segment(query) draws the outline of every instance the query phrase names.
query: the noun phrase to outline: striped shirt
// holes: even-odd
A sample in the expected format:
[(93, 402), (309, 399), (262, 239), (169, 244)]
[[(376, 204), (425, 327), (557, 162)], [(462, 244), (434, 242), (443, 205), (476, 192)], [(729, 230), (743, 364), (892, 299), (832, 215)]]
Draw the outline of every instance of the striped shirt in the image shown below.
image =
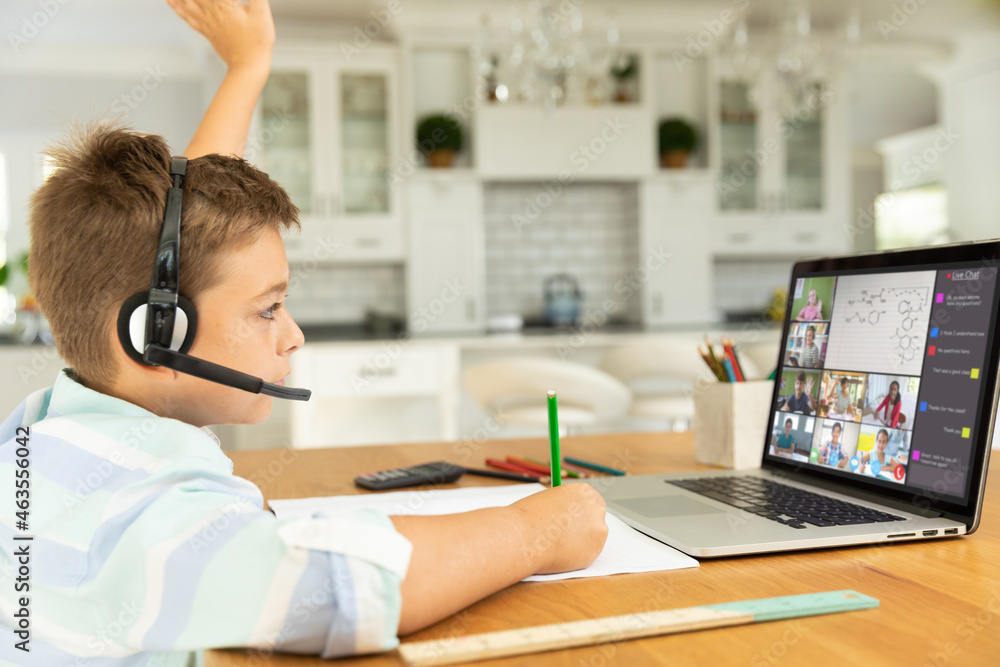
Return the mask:
[(813, 368), (815, 364), (819, 361), (819, 348), (814, 344), (812, 345), (803, 347), (800, 357), (800, 361), (799, 366), (807, 368)]
[[(113, 667), (183, 667), (197, 650), (214, 647), (255, 647), (267, 655), (274, 650), (332, 657), (389, 650), (399, 644), (396, 635), (401, 606), (400, 584), (408, 568), (411, 544), (395, 530), (387, 516), (368, 510), (279, 521), (265, 509), (259, 488), (232, 474), (232, 465), (209, 430), (158, 416), (128, 402), (89, 390), (62, 372), (53, 387), (31, 394), (0, 426), (0, 546), (0, 624), (11, 624), (28, 596), (30, 653), (15, 648), (17, 626), (6, 629), (0, 647), (0, 665)], [(13, 482), (25, 453), (21, 427), (27, 429), (30, 500), (27, 531), (19, 523)], [(30, 544), (28, 592), (15, 592), (21, 562), (15, 553)], [(15, 541), (30, 534), (32, 541)]]

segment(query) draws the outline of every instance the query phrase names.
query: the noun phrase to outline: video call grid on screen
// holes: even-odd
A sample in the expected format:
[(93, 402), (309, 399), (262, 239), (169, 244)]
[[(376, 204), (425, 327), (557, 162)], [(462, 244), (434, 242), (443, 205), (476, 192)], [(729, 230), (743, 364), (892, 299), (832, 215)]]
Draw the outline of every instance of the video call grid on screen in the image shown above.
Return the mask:
[(908, 489), (916, 493), (929, 490), (963, 504), (968, 502), (969, 475), (981, 405), (986, 394), (982, 381), (996, 313), (996, 269), (972, 264), (952, 264), (933, 268), (872, 270), (794, 276), (790, 296), (790, 319), (786, 320), (775, 408), (765, 450), (771, 460), (790, 460), (808, 467), (885, 488)]

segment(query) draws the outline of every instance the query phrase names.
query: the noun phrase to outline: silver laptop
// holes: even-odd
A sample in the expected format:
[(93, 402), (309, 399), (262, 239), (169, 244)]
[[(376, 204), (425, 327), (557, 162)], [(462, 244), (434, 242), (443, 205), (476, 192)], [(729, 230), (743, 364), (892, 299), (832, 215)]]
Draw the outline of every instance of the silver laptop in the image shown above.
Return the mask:
[(637, 529), (696, 558), (950, 537), (971, 533), (978, 527), (997, 405), (998, 315), (997, 262), (1000, 240), (912, 250), (801, 261), (793, 269), (761, 469), (588, 479), (605, 497), (609, 510)]

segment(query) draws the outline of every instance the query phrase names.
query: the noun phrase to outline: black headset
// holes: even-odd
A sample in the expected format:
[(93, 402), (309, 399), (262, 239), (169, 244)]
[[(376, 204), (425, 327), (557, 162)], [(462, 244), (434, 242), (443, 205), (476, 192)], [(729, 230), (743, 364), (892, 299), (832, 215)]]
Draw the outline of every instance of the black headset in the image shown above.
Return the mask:
[(291, 400), (309, 400), (311, 390), (285, 387), (187, 354), (194, 341), (197, 324), (197, 312), (192, 302), (179, 294), (179, 248), (183, 182), (186, 173), (187, 157), (173, 157), (170, 166), (172, 185), (167, 192), (166, 206), (150, 291), (137, 293), (125, 301), (119, 311), (117, 326), (119, 341), (130, 358), (145, 365), (166, 367), (182, 373), (246, 391)]

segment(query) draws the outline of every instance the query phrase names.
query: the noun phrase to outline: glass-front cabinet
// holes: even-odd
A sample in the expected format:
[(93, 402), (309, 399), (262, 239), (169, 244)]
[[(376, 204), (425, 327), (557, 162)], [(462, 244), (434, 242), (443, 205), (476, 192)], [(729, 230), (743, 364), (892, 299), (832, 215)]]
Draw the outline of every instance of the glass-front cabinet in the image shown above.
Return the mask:
[(345, 262), (366, 261), (400, 261), (403, 257), (403, 235), (399, 203), (390, 172), (399, 151), (397, 84), (397, 51), (371, 46), (347, 62), (338, 50), (319, 46), (280, 50), (275, 53), (271, 75), (262, 94), (247, 148), (247, 159), (263, 168), (288, 191), (301, 213), (302, 232), (285, 237), (289, 261)]
[(817, 79), (805, 85), (790, 86), (778, 76), (759, 76), (751, 81), (732, 75), (722, 63), (716, 63), (712, 122), (717, 124), (716, 141), (711, 149), (717, 169), (716, 203), (719, 214), (715, 247), (720, 255), (789, 255), (814, 254), (817, 247), (831, 254), (847, 251), (851, 247), (850, 154), (845, 87), (842, 78)]
[[(799, 93), (793, 102), (765, 98), (768, 89), (754, 89), (744, 82), (722, 80), (719, 85), (720, 162), (719, 187), (719, 208), (723, 211), (757, 211), (771, 213), (821, 210), (823, 206), (823, 175), (824, 154), (823, 125), (825, 92), (823, 84), (815, 83)], [(775, 91), (775, 97), (784, 98)]]

